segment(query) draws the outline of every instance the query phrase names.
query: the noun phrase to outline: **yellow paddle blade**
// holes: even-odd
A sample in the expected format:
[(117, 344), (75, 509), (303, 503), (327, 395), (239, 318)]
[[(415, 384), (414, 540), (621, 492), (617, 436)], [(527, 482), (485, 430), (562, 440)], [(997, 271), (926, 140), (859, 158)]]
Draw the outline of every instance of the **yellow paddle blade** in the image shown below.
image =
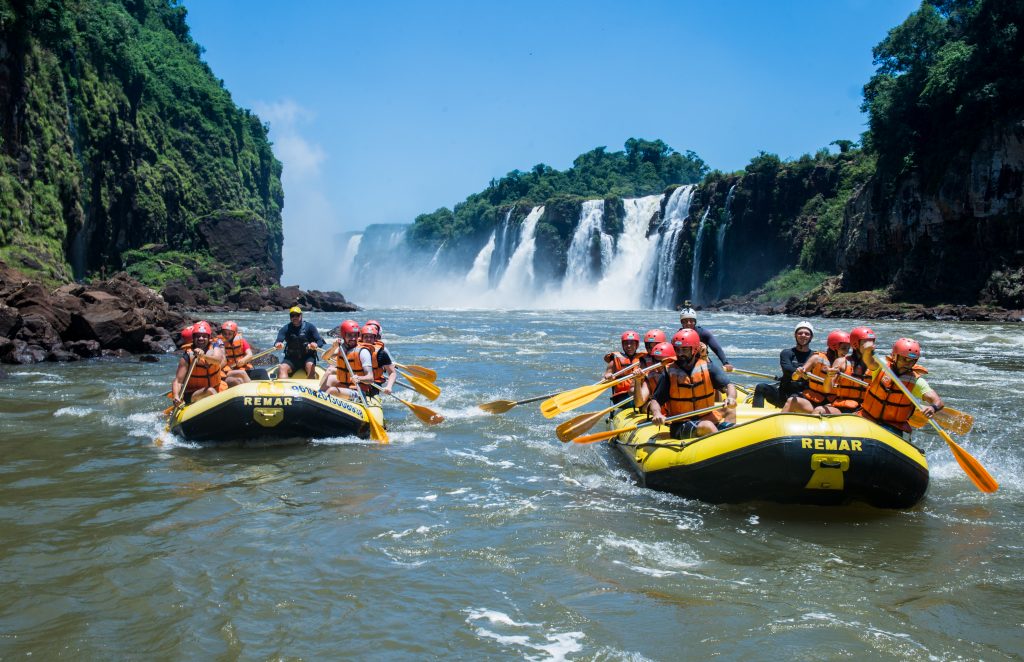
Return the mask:
[(556, 427), (556, 435), (560, 441), (564, 443), (587, 432), (595, 424), (602, 419), (604, 415), (617, 408), (626, 406), (633, 402), (634, 397), (630, 397), (620, 402), (601, 410), (580, 415), (561, 424)]
[(977, 488), (984, 493), (993, 493), (997, 491), (999, 486), (995, 480), (979, 462), (957, 443), (933, 421), (929, 421), (933, 427), (947, 443), (957, 462)]
[(497, 414), (505, 413), (513, 408), (518, 404), (516, 401), (504, 400), (499, 400), (477, 405), (480, 409), (488, 413)]
[(437, 380), (437, 372), (429, 368), (418, 365), (407, 365), (396, 363), (395, 365), (400, 368), (417, 377), (433, 382)]
[(370, 436), (371, 440), (377, 441), (382, 444), (386, 444), (390, 442), (386, 431), (380, 423), (376, 419), (368, 408), (364, 407), (366, 412), (370, 429)]
[(435, 425), (444, 421), (444, 417), (436, 412), (424, 406), (415, 404), (404, 400), (395, 396), (401, 403), (409, 407), (416, 417), (427, 425)]
[(558, 394), (542, 403), (539, 409), (545, 418), (551, 418), (558, 414), (584, 405), (594, 400), (604, 391), (614, 384), (612, 382), (584, 386)]
[(432, 401), (437, 399), (441, 393), (441, 389), (433, 383), (404, 372), (398, 371), (401, 375), (405, 377), (414, 390)]

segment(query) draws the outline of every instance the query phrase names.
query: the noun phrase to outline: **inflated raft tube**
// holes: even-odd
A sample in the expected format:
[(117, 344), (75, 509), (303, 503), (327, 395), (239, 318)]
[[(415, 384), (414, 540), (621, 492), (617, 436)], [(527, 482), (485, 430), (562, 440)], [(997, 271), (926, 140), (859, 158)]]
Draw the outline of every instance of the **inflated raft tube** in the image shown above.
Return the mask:
[[(839, 505), (857, 501), (883, 508), (910, 508), (926, 493), (929, 477), (927, 461), (920, 450), (897, 435), (857, 415), (823, 416), (787, 413), (739, 405), (736, 426), (712, 435), (682, 440), (670, 439), (667, 427), (648, 426), (618, 435), (609, 442), (623, 457), (643, 486), (710, 503), (733, 503), (756, 501), (826, 505)], [(630, 408), (610, 420), (609, 429), (625, 427), (648, 419)]]

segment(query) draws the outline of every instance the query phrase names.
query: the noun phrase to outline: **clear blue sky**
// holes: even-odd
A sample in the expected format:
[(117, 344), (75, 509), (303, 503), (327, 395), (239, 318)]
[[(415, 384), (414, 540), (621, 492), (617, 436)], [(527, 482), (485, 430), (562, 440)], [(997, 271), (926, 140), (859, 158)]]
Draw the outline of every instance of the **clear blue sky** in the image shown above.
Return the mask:
[(813, 152), (839, 137), (858, 141), (866, 120), (859, 110), (862, 86), (873, 73), (871, 48), (920, 5), (917, 0), (838, 0), (794, 2), (648, 2), (640, 1), (400, 2), (184, 0), (193, 37), (206, 51), (204, 57), (239, 105), (252, 109), (271, 125), (271, 137), (285, 168), (285, 282), (315, 286), (314, 262), (328, 256), (331, 232), (360, 229), (371, 223), (410, 222), (417, 214), (452, 205), (513, 169), (525, 170), (540, 162), (565, 170), (576, 156), (599, 145), (619, 151), (628, 137), (660, 138), (678, 151), (693, 150), (713, 168), (735, 171), (763, 149), (785, 158)]

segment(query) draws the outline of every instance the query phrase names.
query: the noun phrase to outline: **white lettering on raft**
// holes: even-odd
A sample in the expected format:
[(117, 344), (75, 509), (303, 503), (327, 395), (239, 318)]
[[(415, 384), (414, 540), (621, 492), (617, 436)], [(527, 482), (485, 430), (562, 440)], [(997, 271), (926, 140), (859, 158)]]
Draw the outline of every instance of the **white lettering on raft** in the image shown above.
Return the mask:
[(292, 384), (290, 387), (293, 391), (320, 399), (342, 408), (353, 414), (359, 416), (361, 412), (360, 408), (356, 407), (350, 403), (315, 389), (301, 385)]
[(823, 450), (834, 451), (862, 451), (862, 440), (854, 439), (818, 438), (801, 438), (801, 445), (803, 449)]
[(243, 397), (243, 405), (248, 406), (256, 406), (273, 407), (290, 406), (292, 403), (292, 397)]

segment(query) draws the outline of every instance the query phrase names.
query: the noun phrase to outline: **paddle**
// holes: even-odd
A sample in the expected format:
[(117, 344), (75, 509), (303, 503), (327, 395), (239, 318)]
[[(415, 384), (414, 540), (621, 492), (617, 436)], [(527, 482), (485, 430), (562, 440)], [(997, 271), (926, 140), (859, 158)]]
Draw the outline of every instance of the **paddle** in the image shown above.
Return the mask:
[(437, 372), (429, 368), (418, 365), (406, 365), (398, 363), (395, 363), (396, 366), (405, 370), (417, 377), (433, 382), (437, 380)]
[[(634, 374), (629, 374), (609, 381), (604, 381), (597, 384), (584, 386), (560, 393), (543, 402), (540, 407), (540, 411), (545, 418), (551, 418), (559, 413), (571, 410), (584, 405), (595, 399), (606, 389), (617, 384), (634, 378)], [(674, 362), (676, 358), (667, 358), (642, 370), (638, 373), (642, 375), (651, 371), (668, 365)], [(634, 366), (629, 366), (628, 370), (632, 370)]]
[(186, 375), (181, 385), (181, 389), (176, 396), (175, 400), (182, 400), (181, 404), (176, 403), (163, 411), (165, 415), (169, 414), (171, 419), (175, 417), (179, 409), (184, 406), (183, 399), (187, 384), (190, 379), (194, 369), (198, 362), (199, 356), (195, 355), (190, 364)]
[(595, 412), (583, 414), (561, 424), (556, 427), (556, 435), (561, 442), (565, 443), (587, 432), (598, 421), (607, 413), (617, 408), (624, 406), (633, 402), (634, 398), (630, 397), (612, 405), (602, 410)]
[(406, 378), (414, 390), (432, 401), (437, 399), (441, 393), (441, 389), (433, 383), (424, 379), (419, 378), (400, 370), (396, 370), (399, 374)]
[[(653, 421), (646, 421), (621, 428), (588, 435), (572, 439), (572, 443), (585, 444), (612, 438), (622, 433), (653, 425)], [(725, 407), (725, 403), (720, 403), (719, 404), (666, 418), (664, 423), (669, 423), (699, 415), (705, 414), (718, 409)]]
[(505, 413), (518, 405), (531, 403), (549, 399), (558, 393), (540, 396), (517, 401), (503, 400), (498, 400), (478, 405), (479, 408), (488, 413), (497, 414)]
[(390, 443), (386, 432), (379, 422), (378, 423), (369, 408), (366, 400), (359, 383), (356, 380), (356, 376), (351, 366), (346, 354), (342, 351), (341, 355), (343, 359), (347, 370), (351, 378), (353, 387), (362, 403), (367, 417), (370, 428), (370, 435), (372, 439), (384, 444)]
[(772, 380), (773, 381), (780, 381), (781, 378), (769, 374), (745, 370), (734, 367), (732, 371), (734, 373)]
[[(444, 417), (436, 412), (424, 406), (412, 403), (401, 398), (392, 393), (387, 393), (392, 397), (408, 407), (418, 419), (428, 425), (435, 425), (444, 421)], [(381, 386), (375, 383), (372, 386), (383, 393)]]
[[(986, 493), (992, 493), (998, 490), (998, 484), (987, 471), (981, 463), (960, 446), (932, 419), (928, 417), (928, 422), (933, 428), (946, 442), (959, 465), (979, 490)], [(900, 389), (919, 412), (924, 407), (913, 395), (909, 388), (899, 379), (888, 365), (886, 359), (875, 359), (882, 370)]]

